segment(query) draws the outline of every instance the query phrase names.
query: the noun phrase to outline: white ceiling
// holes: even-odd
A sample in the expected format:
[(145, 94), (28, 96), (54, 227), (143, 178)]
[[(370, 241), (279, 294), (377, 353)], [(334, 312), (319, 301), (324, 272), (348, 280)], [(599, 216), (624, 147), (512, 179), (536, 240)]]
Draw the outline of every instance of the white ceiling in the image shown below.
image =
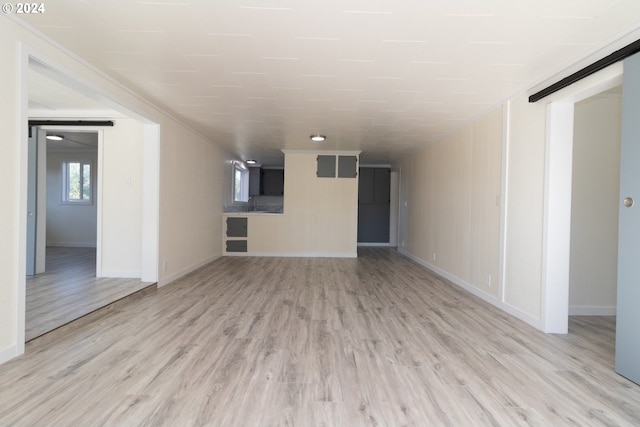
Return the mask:
[(66, 86), (44, 75), (33, 69), (30, 69), (28, 78), (29, 80), (29, 118), (77, 117), (111, 117), (121, 115), (112, 109), (108, 109), (100, 103), (78, 93)]
[(59, 151), (97, 151), (98, 147), (98, 132), (68, 131), (51, 130), (47, 131), (47, 135), (55, 135), (62, 136), (63, 140), (46, 140), (48, 150)]
[(46, 3), (46, 13), (19, 17), (116, 79), (170, 111), (207, 136), (245, 158), (254, 158), (266, 165), (280, 149), (311, 149), (319, 146), (309, 140), (309, 134), (320, 133), (329, 137), (322, 149), (363, 150), (363, 163), (389, 163), (402, 152), (434, 141), (510, 97), (529, 88), (640, 27), (640, 1), (636, 0), (169, 0), (124, 1), (58, 0)]

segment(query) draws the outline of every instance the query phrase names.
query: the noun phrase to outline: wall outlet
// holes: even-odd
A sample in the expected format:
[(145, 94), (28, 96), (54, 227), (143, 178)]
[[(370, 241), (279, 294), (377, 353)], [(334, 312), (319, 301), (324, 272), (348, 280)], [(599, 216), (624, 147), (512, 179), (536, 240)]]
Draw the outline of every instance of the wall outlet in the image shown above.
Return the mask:
[(492, 286), (492, 277), (489, 273), (489, 275), (487, 275), (487, 286), (490, 287)]
[(405, 240), (402, 240), (401, 245), (403, 248), (405, 245)]
[(167, 264), (168, 264), (166, 260), (164, 261), (163, 262), (163, 271), (166, 271), (167, 269)]
[(433, 252), (432, 259), (434, 263), (436, 260), (436, 252)]

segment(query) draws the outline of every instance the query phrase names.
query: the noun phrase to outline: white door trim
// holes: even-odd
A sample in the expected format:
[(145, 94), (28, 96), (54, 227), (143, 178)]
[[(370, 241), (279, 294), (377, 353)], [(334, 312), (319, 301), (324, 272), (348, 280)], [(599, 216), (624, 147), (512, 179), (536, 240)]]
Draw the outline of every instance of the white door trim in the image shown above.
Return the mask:
[(543, 330), (548, 333), (568, 333), (568, 310), (571, 212), (572, 155), (573, 141), (573, 113), (575, 103), (622, 84), (623, 63), (619, 62), (574, 84), (547, 98), (547, 122), (545, 168), (545, 187), (543, 237), (543, 258), (542, 273), (541, 316), (543, 323)]

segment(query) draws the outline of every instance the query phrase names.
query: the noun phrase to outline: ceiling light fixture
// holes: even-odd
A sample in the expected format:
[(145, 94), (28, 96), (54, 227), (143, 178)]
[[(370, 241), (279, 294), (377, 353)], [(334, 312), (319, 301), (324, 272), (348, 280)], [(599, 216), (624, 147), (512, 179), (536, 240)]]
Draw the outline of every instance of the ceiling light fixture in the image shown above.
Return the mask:
[(50, 140), (59, 141), (64, 139), (63, 136), (59, 135), (51, 134), (46, 136), (46, 139)]
[(257, 163), (257, 161), (252, 159), (253, 160), (246, 160), (247, 165), (248, 164), (251, 164), (252, 165)]
[(318, 134), (316, 134), (310, 136), (310, 139), (315, 142), (322, 142), (326, 140), (326, 136)]

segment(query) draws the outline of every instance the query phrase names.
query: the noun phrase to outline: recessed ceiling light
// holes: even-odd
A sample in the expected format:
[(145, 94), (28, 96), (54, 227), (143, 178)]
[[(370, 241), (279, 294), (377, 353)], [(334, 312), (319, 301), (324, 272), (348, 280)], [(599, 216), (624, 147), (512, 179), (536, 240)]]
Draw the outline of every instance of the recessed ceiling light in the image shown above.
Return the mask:
[(258, 162), (255, 160), (246, 160), (246, 163), (249, 164), (255, 164)]
[(47, 134), (46, 139), (50, 140), (59, 141), (64, 139), (63, 136), (59, 135), (57, 135), (51, 134), (53, 135), (48, 135)]
[(313, 141), (317, 142), (321, 142), (326, 140), (326, 136), (318, 134), (314, 134), (316, 135), (311, 135), (310, 138)]

